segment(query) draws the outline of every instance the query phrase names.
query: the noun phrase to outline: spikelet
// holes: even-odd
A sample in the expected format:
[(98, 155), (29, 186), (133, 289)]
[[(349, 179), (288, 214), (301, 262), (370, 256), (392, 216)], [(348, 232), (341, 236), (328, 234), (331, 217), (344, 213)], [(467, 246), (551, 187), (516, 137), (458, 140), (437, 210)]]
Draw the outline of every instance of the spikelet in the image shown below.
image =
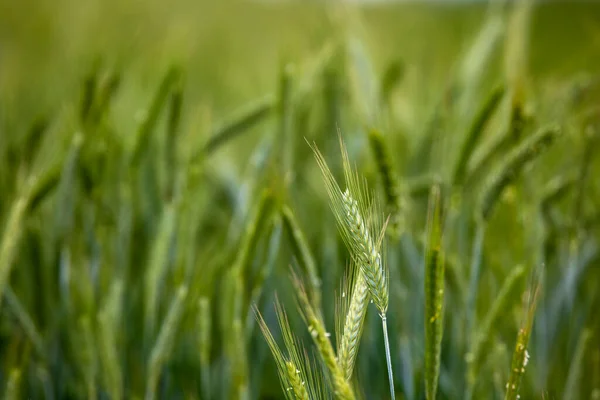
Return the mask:
[(338, 328), (338, 340), (338, 363), (344, 373), (347, 380), (351, 381), (355, 361), (358, 350), (369, 299), (369, 293), (367, 284), (362, 273), (357, 269), (351, 265), (342, 290), (342, 306), (338, 316), (340, 326)]

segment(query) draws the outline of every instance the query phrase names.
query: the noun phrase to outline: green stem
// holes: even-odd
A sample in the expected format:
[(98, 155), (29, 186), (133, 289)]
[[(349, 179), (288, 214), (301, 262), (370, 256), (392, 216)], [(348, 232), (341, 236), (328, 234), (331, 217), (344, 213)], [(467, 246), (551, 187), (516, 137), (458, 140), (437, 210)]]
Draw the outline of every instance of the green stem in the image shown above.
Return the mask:
[(382, 328), (384, 336), (385, 349), (386, 355), (386, 360), (388, 372), (391, 400), (395, 400), (394, 380), (393, 375), (390, 350), (388, 334), (387, 323), (387, 319), (386, 315), (381, 315), (382, 324)]

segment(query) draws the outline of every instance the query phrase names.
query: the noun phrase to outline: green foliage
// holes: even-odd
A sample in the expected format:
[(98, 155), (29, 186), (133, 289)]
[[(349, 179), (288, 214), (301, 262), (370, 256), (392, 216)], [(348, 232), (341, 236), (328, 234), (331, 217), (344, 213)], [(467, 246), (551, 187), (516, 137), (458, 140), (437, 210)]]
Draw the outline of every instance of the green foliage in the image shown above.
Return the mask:
[[(596, 5), (491, 4), (488, 8), (417, 5), (351, 6), (237, 4), (187, 6), (185, 13), (151, 0), (136, 21), (130, 5), (85, 6), (60, 0), (56, 10), (68, 9), (69, 24), (49, 7), (0, 6), (2, 64), (0, 71), (0, 391), (6, 399), (262, 399), (286, 397), (290, 399), (435, 399), (598, 398), (600, 389), (600, 237), (599, 80), (597, 76), (599, 27)], [(95, 17), (103, 35), (93, 36)]]

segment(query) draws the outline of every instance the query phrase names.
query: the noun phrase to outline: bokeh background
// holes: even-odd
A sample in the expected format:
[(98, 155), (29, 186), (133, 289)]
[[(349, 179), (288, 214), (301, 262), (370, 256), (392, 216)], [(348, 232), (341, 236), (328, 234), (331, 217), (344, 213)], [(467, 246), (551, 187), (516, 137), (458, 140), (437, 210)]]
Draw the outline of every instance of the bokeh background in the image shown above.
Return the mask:
[[(292, 327), (312, 355), (311, 340), (297, 310), (289, 278), (290, 266), (298, 267), (298, 255), (279, 213), (283, 205), (293, 211), (321, 278), (325, 325), (335, 327), (335, 298), (349, 257), (340, 239), (308, 141), (315, 141), (339, 175), (338, 129), (377, 196), (386, 197), (367, 138), (370, 128), (383, 132), (403, 197), (401, 234), (387, 243), (391, 273), (390, 325), (397, 394), (402, 399), (423, 399), (423, 243), (428, 189), (433, 183), (442, 185), (451, 218), (446, 230), (449, 277), (439, 399), (466, 398), (470, 336), (464, 320), (482, 321), (514, 266), (524, 264), (529, 278), (543, 265), (543, 295), (532, 339), (532, 357), (524, 380), (521, 398), (600, 399), (599, 224), (598, 102), (600, 98), (600, 5), (595, 2), (538, 2), (521, 24), (516, 16), (519, 2), (402, 2), (234, 1), (0, 0), (0, 224), (3, 237), (0, 255), (0, 382), (5, 398), (73, 399), (77, 398), (256, 399), (283, 398), (274, 363), (254, 319), (253, 304), (261, 311), (274, 333), (278, 331), (273, 305), (276, 293), (289, 314)], [(533, 119), (523, 138), (552, 122), (562, 126), (561, 140), (508, 185), (486, 227), (484, 246), (475, 253), (481, 192), (521, 137), (503, 147), (470, 186), (453, 187), (451, 173), (463, 138), (489, 93), (501, 85), (506, 95), (470, 160), (469, 175), (477, 175), (477, 163), (504, 133), (514, 107), (521, 107)], [(523, 313), (521, 296), (532, 279), (524, 279), (506, 302), (486, 343), (486, 360), (479, 365), (473, 399), (502, 399), (516, 336)], [(355, 372), (365, 399), (389, 397), (377, 314), (370, 312)], [(474, 312), (464, 299), (474, 258), (480, 259), (482, 272)], [(263, 193), (273, 196), (273, 210), (261, 215)], [(234, 122), (255, 110), (260, 116), (240, 127)], [(225, 138), (208, 151), (211, 136), (225, 133)], [(551, 211), (541, 207), (550, 198)]]

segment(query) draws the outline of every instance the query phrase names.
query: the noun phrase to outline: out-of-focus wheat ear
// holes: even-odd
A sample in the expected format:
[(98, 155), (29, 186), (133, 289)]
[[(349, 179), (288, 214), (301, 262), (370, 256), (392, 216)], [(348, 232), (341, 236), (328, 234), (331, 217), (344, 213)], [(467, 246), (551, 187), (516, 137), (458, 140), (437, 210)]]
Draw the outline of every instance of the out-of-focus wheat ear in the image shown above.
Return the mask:
[(270, 94), (256, 100), (244, 106), (239, 110), (235, 111), (233, 115), (214, 129), (209, 139), (203, 148), (201, 153), (194, 156), (194, 160), (204, 155), (210, 155), (226, 143), (256, 125), (270, 115), (275, 106), (276, 102), (275, 96)]
[(175, 67), (171, 67), (166, 73), (162, 80), (146, 113), (145, 114), (137, 132), (131, 157), (131, 162), (132, 166), (139, 165), (142, 155), (145, 154), (151, 142), (150, 137), (158, 121), (160, 113), (163, 109), (173, 85), (180, 79), (180, 70)]
[(321, 312), (321, 280), (317, 271), (317, 267), (305, 236), (293, 212), (287, 205), (283, 205), (281, 211), (283, 219), (283, 224), (294, 253), (302, 269), (308, 276), (311, 300), (312, 304), (318, 312)]
[(542, 129), (527, 139), (512, 152), (507, 157), (505, 161), (487, 183), (482, 192), (483, 193), (480, 203), (480, 214), (483, 220), (488, 220), (492, 214), (493, 210), (505, 188), (517, 178), (526, 166), (553, 144), (561, 131), (558, 126), (552, 125)]
[(517, 400), (519, 397), (519, 392), (522, 379), (529, 360), (529, 356), (527, 348), (533, 325), (534, 317), (538, 299), (541, 289), (541, 283), (537, 274), (540, 272), (534, 271), (532, 281), (529, 285), (524, 304), (524, 317), (518, 332), (517, 339), (512, 359), (509, 379), (506, 386), (505, 400)]
[(453, 177), (453, 185), (457, 186), (462, 184), (466, 173), (468, 163), (489, 121), (497, 109), (500, 102), (504, 95), (505, 90), (505, 86), (498, 86), (491, 92), (479, 111), (477, 113), (462, 144), (454, 170)]
[(83, 81), (81, 89), (81, 97), (79, 107), (79, 117), (81, 121), (87, 120), (89, 115), (91, 112), (95, 101), (98, 82), (99, 62), (95, 62), (92, 67), (87, 73)]
[(593, 336), (591, 329), (585, 327), (580, 334), (571, 363), (570, 364), (569, 371), (563, 394), (563, 400), (567, 400), (580, 398), (581, 393), (577, 390), (582, 387), (581, 383), (585, 357), (590, 343)]
[(21, 368), (12, 368), (8, 374), (8, 378), (6, 382), (6, 385), (3, 398), (6, 400), (17, 400), (21, 399), (20, 394), (20, 390), (22, 378), (22, 372)]
[(323, 321), (317, 314), (310, 303), (306, 292), (302, 283), (295, 274), (292, 279), (295, 287), (301, 313), (319, 353), (327, 369), (328, 369), (336, 398), (343, 400), (347, 400), (356, 399), (352, 387), (346, 379), (344, 373), (338, 365), (334, 350), (329, 339), (330, 335), (325, 328)]
[(386, 67), (381, 77), (379, 88), (379, 100), (382, 105), (387, 105), (390, 101), (391, 96), (394, 90), (402, 81), (405, 74), (405, 63), (400, 59), (394, 59)]
[(397, 239), (400, 235), (403, 228), (402, 201), (399, 179), (396, 173), (383, 136), (379, 131), (372, 129), (369, 132), (369, 140), (371, 147), (379, 172), (384, 190), (386, 201), (386, 214), (390, 214), (389, 232), (392, 238)]
[(174, 344), (176, 334), (184, 311), (188, 290), (186, 286), (180, 286), (171, 302), (167, 315), (160, 329), (156, 342), (152, 348), (148, 362), (148, 373), (145, 400), (151, 400), (155, 398), (157, 386), (159, 381), (162, 368), (169, 355)]
[(336, 318), (338, 321), (337, 335), (338, 351), (337, 355), (338, 359), (338, 363), (347, 381), (351, 381), (356, 357), (357, 356), (369, 299), (369, 290), (363, 275), (358, 266), (351, 264), (345, 279), (342, 289), (339, 309)]
[(165, 171), (164, 195), (166, 199), (171, 199), (174, 194), (177, 182), (177, 145), (180, 131), (183, 97), (183, 86), (181, 78), (178, 84), (175, 85), (170, 96), (169, 107), (169, 111), (167, 123), (167, 130), (165, 142), (165, 161), (164, 165)]
[[(467, 374), (467, 392), (471, 395), (474, 388), (476, 378), (484, 356), (483, 351), (491, 341), (492, 335), (492, 326), (496, 323), (502, 312), (506, 311), (507, 306), (510, 300), (514, 298), (513, 294), (517, 286), (521, 281), (525, 274), (525, 268), (522, 266), (516, 266), (510, 273), (503, 283), (501, 288), (492, 305), (481, 324), (477, 333), (473, 336), (470, 349), (467, 358), (468, 369)], [(471, 398), (468, 394), (466, 397)]]
[(106, 114), (115, 95), (119, 87), (121, 80), (119, 74), (115, 72), (113, 72), (106, 77), (96, 88), (95, 95), (92, 106), (88, 114), (88, 118), (81, 121), (85, 124), (92, 128), (99, 123)]
[(211, 302), (209, 297), (201, 297), (198, 302), (198, 314), (199, 336), (198, 343), (199, 349), (200, 365), (202, 370), (201, 377), (202, 381), (203, 393), (206, 398), (210, 398), (210, 385), (211, 387), (210, 377), (211, 373), (210, 368), (210, 354), (212, 334), (212, 321)]
[(426, 399), (431, 400), (436, 398), (440, 368), (441, 344), (443, 333), (444, 278), (445, 269), (444, 262), (444, 255), (442, 247), (443, 224), (442, 219), (442, 207), (439, 186), (432, 186), (429, 202), (427, 221), (427, 245), (425, 255), (425, 372)]

